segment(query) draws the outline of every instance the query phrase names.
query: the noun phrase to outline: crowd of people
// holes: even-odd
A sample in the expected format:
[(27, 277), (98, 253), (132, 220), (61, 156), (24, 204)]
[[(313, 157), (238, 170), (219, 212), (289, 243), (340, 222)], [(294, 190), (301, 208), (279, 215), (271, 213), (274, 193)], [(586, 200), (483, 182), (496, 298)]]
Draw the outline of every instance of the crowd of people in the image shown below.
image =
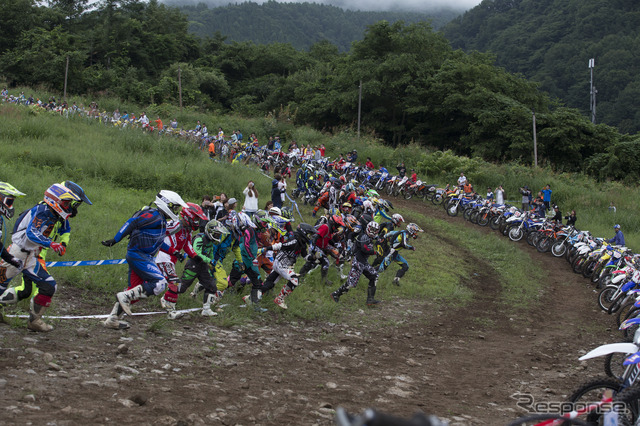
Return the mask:
[[(124, 315), (132, 315), (132, 303), (156, 295), (172, 320), (181, 316), (177, 309), (178, 297), (193, 286), (192, 297), (202, 294), (204, 316), (217, 316), (216, 308), (225, 293), (242, 294), (244, 287), (250, 283), (250, 291), (242, 300), (262, 312), (263, 297), (273, 291), (278, 281), (285, 281), (273, 300), (280, 308), (287, 309), (286, 298), (312, 270), (319, 266), (322, 283), (333, 287), (327, 276), (330, 266), (335, 265), (343, 282), (327, 294), (336, 302), (358, 282), (362, 274), (368, 279), (367, 305), (378, 304), (375, 298), (378, 275), (395, 262), (400, 265), (394, 281), (398, 286), (409, 265), (399, 251), (416, 249), (408, 242), (424, 231), (412, 222), (403, 229), (404, 217), (389, 212), (391, 204), (363, 187), (356, 187), (343, 176), (326, 181), (323, 191), (331, 194), (329, 203), (318, 207), (314, 213), (324, 207), (315, 224), (300, 223), (297, 227), (290, 210), (270, 200), (262, 210), (258, 208), (258, 193), (253, 182), (247, 183), (243, 208), (237, 209), (238, 201), (222, 193), (217, 196), (204, 196), (200, 204), (185, 202), (176, 192), (163, 190), (158, 193), (153, 204), (138, 211), (109, 239), (101, 242), (109, 248), (127, 238), (128, 289), (116, 293), (116, 300), (104, 326), (115, 329), (129, 328)], [(70, 219), (76, 216), (81, 204), (92, 204), (82, 188), (71, 180), (51, 185), (45, 190), (43, 200), (19, 216), (11, 233), (11, 243), (7, 249), (0, 245), (0, 304), (9, 305), (31, 297), (28, 329), (44, 332), (54, 329), (41, 318), (56, 291), (56, 282), (46, 269), (45, 256), (50, 250), (61, 256), (65, 254), (70, 232)], [(0, 213), (9, 219), (13, 216), (15, 199), (25, 195), (8, 183), (0, 182)], [(175, 264), (186, 259), (184, 269), (179, 275)], [(296, 272), (294, 267), (298, 258), (304, 258), (304, 265)], [(9, 283), (20, 274), (23, 281), (10, 288)], [(233, 258), (228, 272), (223, 263), (229, 255)], [(274, 201), (282, 201), (279, 191)], [(349, 267), (348, 273), (342, 272), (345, 266)], [(282, 177), (273, 180), (281, 183)]]

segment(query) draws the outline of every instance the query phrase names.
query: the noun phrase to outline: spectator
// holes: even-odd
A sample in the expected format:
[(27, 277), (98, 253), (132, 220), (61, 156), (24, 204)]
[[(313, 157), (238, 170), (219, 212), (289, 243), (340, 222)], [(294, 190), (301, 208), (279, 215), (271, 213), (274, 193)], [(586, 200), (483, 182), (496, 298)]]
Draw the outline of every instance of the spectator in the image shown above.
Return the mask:
[(273, 181), (272, 180), (271, 198), (274, 207), (282, 208), (282, 194), (280, 184), (282, 177), (279, 173), (275, 173)]
[(210, 159), (213, 160), (215, 157), (215, 142), (212, 140), (211, 140), (208, 146), (208, 150)]
[(458, 182), (458, 186), (462, 188), (463, 187), (467, 184), (467, 179), (463, 172), (462, 173), (461, 171), (460, 176), (457, 181)]
[(609, 212), (614, 213), (616, 213), (617, 210), (615, 205), (614, 205), (613, 201), (611, 201), (609, 206), (608, 208)]
[(557, 222), (560, 224), (562, 224), (562, 214), (559, 208), (559, 206), (553, 204), (554, 216), (550, 219)]
[(574, 226), (575, 228), (575, 224), (577, 220), (577, 218), (575, 210), (572, 210), (570, 214), (570, 215), (564, 217), (566, 218), (568, 227), (569, 226)]
[(264, 210), (268, 212), (273, 206), (273, 202), (270, 200), (266, 202)]
[(270, 152), (271, 151), (274, 149), (274, 141), (273, 137), (270, 136), (267, 144), (267, 148)]
[(220, 127), (219, 127), (216, 140), (219, 142), (223, 141), (224, 139), (224, 132), (222, 128)]
[(472, 185), (467, 181), (463, 187), (463, 192), (464, 190), (465, 195), (469, 195), (473, 193), (474, 191)]
[(242, 191), (245, 196), (245, 199), (243, 207), (243, 211), (252, 217), (254, 213), (258, 210), (258, 192), (255, 188), (254, 181), (249, 181), (246, 188)]
[(546, 208), (547, 209), (551, 208), (550, 207), (551, 195), (552, 191), (549, 184), (547, 184), (544, 189), (541, 190), (541, 191), (543, 195), (543, 201)]
[(625, 241), (624, 236), (621, 230), (621, 226), (619, 224), (615, 224), (617, 225), (614, 225), (615, 234), (613, 238), (606, 241), (609, 243), (620, 246), (625, 246)]
[(371, 170), (375, 169), (375, 167), (370, 157), (367, 157), (365, 165), (369, 170)]
[(226, 194), (225, 193), (221, 193), (218, 198), (216, 202), (214, 203), (215, 209), (215, 219), (220, 221), (221, 219), (226, 217), (225, 203), (227, 202), (228, 198)]
[(524, 185), (526, 186), (520, 188), (520, 191), (522, 195), (522, 201), (521, 199), (522, 205), (522, 211), (526, 211), (530, 210), (530, 202), (531, 192), (528, 187), (528, 186)]
[(400, 178), (404, 178), (406, 174), (406, 167), (404, 162), (402, 162), (395, 168), (397, 168), (399, 175)]
[(495, 190), (495, 203), (500, 205), (504, 204), (504, 190), (502, 186), (500, 184)]
[(415, 170), (416, 169), (411, 169), (411, 175), (410, 179), (414, 184), (417, 180), (417, 174)]
[(171, 122), (170, 124), (171, 128), (175, 130), (176, 128), (177, 130), (178, 124), (177, 120), (175, 117)]
[(240, 130), (237, 130), (236, 132), (236, 136), (239, 143), (243, 143), (243, 135)]
[(543, 200), (543, 194), (540, 190), (539, 192), (533, 203), (534, 212), (540, 217), (544, 218), (546, 213), (546, 207)]
[(490, 187), (489, 188), (488, 186), (487, 191), (486, 199), (492, 202), (493, 202), (494, 197), (494, 193), (492, 191)]
[(319, 149), (322, 157), (326, 156), (325, 155), (326, 148), (325, 147), (322, 143)]
[(199, 220), (199, 232), (204, 232), (205, 227), (209, 220), (213, 219), (215, 216), (215, 207), (213, 202), (211, 196), (205, 194), (202, 199), (201, 206), (205, 215), (207, 218), (207, 220)]
[(157, 130), (159, 131), (163, 130), (163, 123), (160, 117), (158, 115), (157, 118), (155, 121)]

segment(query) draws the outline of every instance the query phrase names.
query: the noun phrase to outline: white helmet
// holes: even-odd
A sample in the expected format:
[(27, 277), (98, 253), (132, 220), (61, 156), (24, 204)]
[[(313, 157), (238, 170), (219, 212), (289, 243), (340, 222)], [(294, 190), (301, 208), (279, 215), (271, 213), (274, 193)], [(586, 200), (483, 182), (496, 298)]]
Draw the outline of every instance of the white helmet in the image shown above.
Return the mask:
[(178, 194), (172, 191), (166, 190), (161, 190), (157, 195), (154, 202), (158, 209), (168, 218), (175, 221), (179, 221), (179, 214), (182, 207), (187, 208), (189, 207)]
[(367, 235), (372, 238), (377, 236), (380, 230), (380, 226), (377, 222), (373, 221), (367, 224), (366, 231)]
[(281, 216), (282, 214), (281, 209), (275, 206), (270, 208), (269, 213), (271, 215)]
[(396, 213), (392, 215), (392, 219), (394, 223), (396, 226), (402, 223), (404, 223), (404, 219), (403, 216), (397, 213)]
[(242, 230), (246, 229), (247, 227), (256, 228), (255, 224), (249, 216), (244, 212), (240, 212), (237, 216), (237, 224), (240, 228)]
[(368, 211), (373, 212), (374, 210), (373, 203), (369, 200), (365, 200), (363, 203), (363, 207), (365, 211)]

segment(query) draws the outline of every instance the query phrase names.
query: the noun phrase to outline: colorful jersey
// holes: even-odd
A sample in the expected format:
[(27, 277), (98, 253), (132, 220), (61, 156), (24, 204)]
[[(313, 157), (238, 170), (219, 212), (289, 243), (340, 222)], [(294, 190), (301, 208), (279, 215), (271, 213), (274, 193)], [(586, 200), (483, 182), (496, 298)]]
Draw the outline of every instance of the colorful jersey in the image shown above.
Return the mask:
[(137, 212), (123, 225), (114, 238), (116, 242), (121, 241), (125, 236), (129, 236), (128, 250), (140, 252), (149, 255), (155, 255), (161, 247), (166, 252), (170, 252), (169, 246), (164, 244), (164, 239), (166, 235), (166, 221), (160, 211), (154, 208), (148, 207)]
[(16, 221), (13, 231), (12, 238), (12, 242), (24, 250), (31, 251), (41, 248), (49, 248), (53, 241), (51, 237), (57, 224), (59, 224), (58, 235), (62, 236), (70, 232), (70, 228), (68, 220), (61, 221), (60, 217), (45, 204), (38, 204), (20, 215)]
[(193, 248), (191, 233), (189, 232), (182, 226), (180, 221), (171, 221), (167, 223), (166, 235), (163, 242), (170, 248), (167, 252), (161, 250), (156, 257), (156, 263), (170, 262), (176, 264), (178, 257), (170, 253), (177, 253), (183, 250), (191, 258), (197, 256)]
[(226, 235), (223, 235), (221, 243), (217, 243), (211, 240), (203, 233), (198, 235), (194, 238), (193, 247), (195, 252), (204, 262), (213, 263), (222, 262), (230, 250), (235, 240), (230, 234)]
[(414, 248), (407, 242), (408, 238), (408, 233), (404, 229), (400, 231), (394, 231), (387, 233), (384, 237), (389, 243), (392, 249), (397, 251), (400, 249), (408, 249), (410, 250)]

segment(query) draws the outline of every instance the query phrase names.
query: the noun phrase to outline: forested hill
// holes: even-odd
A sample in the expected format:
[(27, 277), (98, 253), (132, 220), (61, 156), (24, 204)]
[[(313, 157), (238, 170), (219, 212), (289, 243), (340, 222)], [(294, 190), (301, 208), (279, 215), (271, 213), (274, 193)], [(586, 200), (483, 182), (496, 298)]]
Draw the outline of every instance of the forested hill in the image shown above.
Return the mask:
[(455, 48), (462, 48), (467, 51), (494, 52), (498, 64), (511, 72), (520, 72), (530, 79), (540, 83), (540, 88), (563, 100), (567, 106), (578, 108), (587, 115), (589, 110), (590, 84), (589, 58), (595, 58), (594, 83), (597, 90), (597, 122), (605, 123), (616, 126), (624, 133), (633, 133), (640, 130), (640, 111), (637, 107), (637, 101), (640, 97), (640, 57), (637, 53), (640, 49), (640, 3), (636, 0), (484, 0), (481, 4), (455, 19), (442, 30)]
[(179, 7), (182, 12), (187, 15), (189, 22), (189, 32), (201, 37), (212, 37), (219, 32), (228, 41), (251, 41), (257, 44), (289, 43), (298, 49), (307, 49), (318, 41), (327, 40), (342, 51), (349, 51), (352, 42), (363, 38), (367, 26), (383, 19), (391, 23), (398, 21), (409, 23), (424, 21), (430, 21), (433, 28), (438, 29), (461, 13), (461, 10), (444, 9), (430, 13), (404, 12), (370, 12), (345, 10), (335, 6), (312, 3), (280, 3), (271, 1), (261, 4), (247, 2), (219, 7), (209, 8), (205, 3)]

